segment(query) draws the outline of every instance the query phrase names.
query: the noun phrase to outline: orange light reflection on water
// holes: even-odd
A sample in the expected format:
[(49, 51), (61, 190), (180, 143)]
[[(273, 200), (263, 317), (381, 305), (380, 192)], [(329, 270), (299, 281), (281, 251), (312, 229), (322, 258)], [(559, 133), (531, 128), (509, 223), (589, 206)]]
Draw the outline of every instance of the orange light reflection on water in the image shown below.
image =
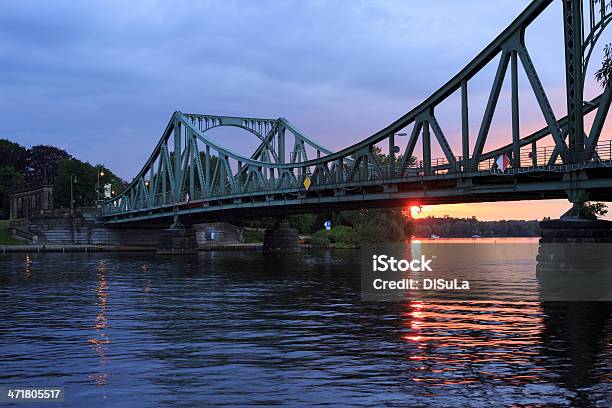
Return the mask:
[(89, 379), (93, 380), (96, 385), (107, 385), (110, 376), (106, 370), (106, 355), (107, 347), (111, 342), (105, 330), (108, 328), (107, 310), (108, 290), (108, 285), (106, 277), (106, 269), (103, 259), (98, 264), (98, 285), (96, 290), (98, 311), (94, 321), (94, 328), (97, 333), (96, 337), (89, 339), (88, 342), (93, 345), (98, 356), (100, 372), (89, 376)]
[[(408, 333), (403, 335), (403, 339), (411, 344), (408, 359), (416, 364), (414, 381), (435, 386), (465, 384), (481, 381), (486, 378), (492, 381), (500, 381), (499, 374), (484, 370), (484, 365), (492, 364), (498, 366), (520, 366), (526, 369), (510, 370), (518, 373), (513, 375), (504, 375), (504, 381), (515, 381), (522, 384), (537, 380), (537, 373), (542, 370), (535, 368), (532, 360), (538, 355), (537, 346), (540, 342), (543, 329), (540, 304), (528, 302), (508, 304), (500, 304), (496, 302), (462, 303), (424, 303), (420, 301), (410, 301), (401, 315), (405, 320), (404, 324), (408, 329)], [(463, 371), (471, 371), (469, 375)]]
[(31, 260), (28, 253), (27, 255), (26, 253), (25, 264), (25, 274), (26, 278), (31, 278), (32, 274), (31, 273)]

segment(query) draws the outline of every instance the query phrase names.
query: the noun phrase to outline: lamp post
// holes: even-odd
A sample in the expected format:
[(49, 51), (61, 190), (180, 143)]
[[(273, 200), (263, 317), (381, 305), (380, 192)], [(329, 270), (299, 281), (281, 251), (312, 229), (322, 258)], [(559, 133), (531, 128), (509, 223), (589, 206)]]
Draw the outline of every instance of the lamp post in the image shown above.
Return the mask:
[(100, 170), (100, 166), (98, 164), (97, 177), (97, 199), (99, 202), (100, 198), (100, 177), (105, 175), (103, 174), (105, 174), (103, 170)]
[(390, 135), (389, 140), (389, 158), (387, 166), (388, 166), (388, 173), (391, 177), (396, 175), (396, 154), (400, 152), (400, 148), (395, 144), (395, 136), (402, 137), (407, 135), (407, 133), (396, 133)]
[(70, 177), (70, 203), (71, 213), (73, 212), (74, 208), (73, 189), (73, 183), (76, 183), (76, 174), (72, 173)]

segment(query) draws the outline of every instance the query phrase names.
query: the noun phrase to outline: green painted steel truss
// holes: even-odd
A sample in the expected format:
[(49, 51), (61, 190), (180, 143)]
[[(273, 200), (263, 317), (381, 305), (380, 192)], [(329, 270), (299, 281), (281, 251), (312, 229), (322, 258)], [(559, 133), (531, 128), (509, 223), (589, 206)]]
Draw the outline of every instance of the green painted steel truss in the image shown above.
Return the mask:
[[(462, 185), (467, 177), (490, 172), (497, 157), (504, 154), (511, 158), (511, 168), (505, 172), (510, 175), (536, 171), (574, 171), (577, 165), (592, 166), (612, 160), (609, 143), (600, 143), (599, 139), (612, 99), (610, 86), (592, 101), (583, 102), (584, 75), (595, 44), (612, 18), (612, 10), (601, 0), (563, 0), (565, 37), (568, 116), (557, 119), (524, 40), (525, 29), (551, 4), (553, 0), (535, 0), (498, 36), (462, 70), (422, 103), (387, 127), (356, 144), (337, 152), (333, 152), (308, 138), (284, 118), (269, 119), (174, 113), (153, 152), (140, 172), (122, 193), (103, 203), (100, 214), (110, 222), (120, 222), (151, 218), (208, 209), (213, 206), (249, 207), (250, 197), (257, 196), (280, 205), (292, 205), (313, 192), (342, 200), (346, 192), (374, 184), (381, 185), (392, 200), (399, 183), (420, 185), (441, 178), (455, 181), (455, 187)], [(496, 58), (498, 63), (483, 117), (472, 143), (469, 128), (469, 81)], [(509, 66), (511, 86), (511, 142), (501, 148), (485, 151), (485, 145)], [(518, 80), (519, 68), (524, 71), (546, 123), (544, 129), (527, 136), (520, 135)], [(223, 126), (239, 127), (260, 139), (259, 147), (248, 157), (237, 154), (208, 138), (208, 130)], [(462, 140), (460, 156), (453, 150), (442, 126), (436, 118), (436, 108), (456, 92), (460, 95)], [(595, 116), (589, 135), (584, 133), (583, 116), (595, 110)], [(432, 159), (432, 142), (438, 144), (445, 157)], [(409, 137), (401, 148), (396, 136), (405, 132)], [(540, 145), (545, 138), (552, 139), (554, 146), (548, 148)]]

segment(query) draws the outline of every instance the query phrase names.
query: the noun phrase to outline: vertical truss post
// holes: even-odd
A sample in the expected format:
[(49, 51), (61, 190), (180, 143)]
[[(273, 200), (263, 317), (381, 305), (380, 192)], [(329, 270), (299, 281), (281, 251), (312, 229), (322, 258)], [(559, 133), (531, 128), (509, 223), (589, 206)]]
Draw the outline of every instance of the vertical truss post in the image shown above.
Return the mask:
[(501, 90), (503, 84), (509, 61), (509, 52), (504, 49), (502, 51), (499, 63), (485, 110), (485, 111), (478, 135), (473, 150), (473, 156), (471, 162), (471, 168), (475, 170), (478, 169), (478, 165), (490, 128), (493, 117), (498, 101)]
[(205, 178), (206, 192), (207, 196), (208, 196), (212, 195), (211, 176), (211, 162), (210, 147), (206, 144), (205, 151)]
[(513, 49), (511, 52), (511, 98), (512, 120), (512, 143), (513, 147), (512, 152), (512, 167), (517, 168), (521, 167), (520, 156), (520, 137), (519, 114), (518, 73), (517, 52)]
[(180, 201), (182, 176), (181, 159), (181, 122), (176, 119), (174, 126), (174, 167), (173, 171), (175, 179), (174, 182), (175, 187), (174, 196), (174, 202), (177, 203)]
[[(236, 176), (237, 180), (238, 192), (242, 192), (242, 183), (243, 179), (242, 170), (243, 166), (242, 161), (239, 160), (237, 163), (237, 172)], [(246, 168), (247, 174), (248, 172), (248, 167), (246, 167)], [(247, 175), (247, 181), (248, 179), (248, 174)]]
[(388, 142), (389, 140), (389, 151), (388, 176), (389, 178), (394, 177), (395, 173), (395, 150), (394, 152), (395, 145), (395, 133), (392, 132), (389, 137)]
[(425, 120), (423, 122), (422, 146), (423, 144), (423, 155), (424, 175), (431, 175), (431, 152), (430, 135), (429, 122)]
[(582, 64), (583, 52), (582, 47), (583, 41), (582, 0), (563, 0), (564, 35), (565, 43), (566, 85), (568, 120), (569, 158), (571, 162), (579, 162), (583, 157), (585, 140), (584, 133), (583, 104), (583, 77)]
[(155, 180), (154, 165), (155, 164), (151, 163), (149, 171), (149, 206), (153, 206), (154, 202), (155, 184), (154, 186)]
[(167, 163), (166, 159), (165, 154), (167, 150), (166, 148), (165, 141), (164, 141), (162, 149), (162, 157), (160, 158), (161, 166), (162, 188), (162, 201), (161, 205), (166, 205), (167, 193)]
[(189, 194), (191, 199), (195, 198), (195, 172), (196, 160), (195, 156), (196, 154), (195, 149), (191, 148), (192, 144), (194, 143), (192, 140), (193, 136), (188, 132), (189, 136), (186, 142), (186, 149), (189, 145), (189, 157), (187, 158), (187, 162), (189, 166)]
[(278, 130), (278, 159), (279, 163), (284, 163), (285, 161), (285, 128), (283, 125), (279, 123)]
[(532, 61), (525, 46), (521, 45), (518, 52), (524, 69), (539, 106), (546, 121), (547, 125), (554, 140), (557, 154), (561, 155), (562, 161), (565, 163), (567, 159), (567, 148), (564, 135), (558, 124), (551, 106), (545, 93), (541, 82), (538, 76)]
[(221, 195), (225, 195), (226, 191), (226, 185), (227, 179), (225, 163), (226, 157), (227, 156), (219, 154), (219, 163), (218, 161), (219, 170), (220, 178), (219, 176), (220, 184), (220, 191)]
[(470, 162), (469, 155), (470, 157), (469, 146), (469, 122), (468, 99), (468, 95), (467, 80), (463, 80), (461, 83), (461, 101), (462, 123), (462, 144), (463, 166), (463, 171), (465, 172), (469, 170), (470, 166)]
[(536, 167), (538, 165), (537, 156), (537, 145), (536, 141), (533, 141), (531, 145), (531, 150), (532, 158), (531, 156), (532, 162), (532, 166)]

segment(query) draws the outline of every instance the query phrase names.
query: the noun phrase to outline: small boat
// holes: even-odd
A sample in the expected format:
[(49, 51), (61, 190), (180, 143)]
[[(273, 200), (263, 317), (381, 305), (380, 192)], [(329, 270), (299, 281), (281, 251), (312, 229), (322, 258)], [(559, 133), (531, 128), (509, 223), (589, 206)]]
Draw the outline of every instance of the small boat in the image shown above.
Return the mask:
[(431, 239), (436, 239), (440, 238), (439, 236), (435, 234), (431, 234)]
[(482, 238), (482, 236), (478, 235), (472, 235), (471, 238)]

